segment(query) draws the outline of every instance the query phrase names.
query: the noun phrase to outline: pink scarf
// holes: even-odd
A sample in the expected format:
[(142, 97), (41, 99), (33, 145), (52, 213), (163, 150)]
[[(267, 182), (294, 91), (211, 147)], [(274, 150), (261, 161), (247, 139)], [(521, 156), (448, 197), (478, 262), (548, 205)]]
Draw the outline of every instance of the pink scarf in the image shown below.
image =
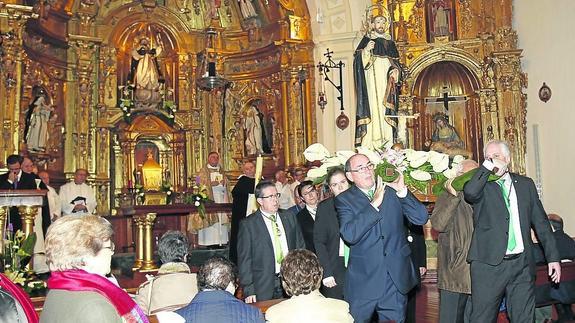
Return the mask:
[(92, 274), (82, 270), (69, 270), (67, 271), (60, 271), (52, 272), (47, 284), (49, 289), (55, 289), (71, 291), (89, 291), (96, 292), (105, 297), (115, 308), (118, 313), (122, 318), (124, 322), (137, 323), (149, 323), (147, 316), (143, 312), (127, 293), (104, 277), (96, 274)]
[(29, 296), (22, 289), (7, 278), (4, 274), (0, 274), (0, 288), (6, 291), (21, 305), (29, 323), (38, 323), (38, 316), (32, 304)]

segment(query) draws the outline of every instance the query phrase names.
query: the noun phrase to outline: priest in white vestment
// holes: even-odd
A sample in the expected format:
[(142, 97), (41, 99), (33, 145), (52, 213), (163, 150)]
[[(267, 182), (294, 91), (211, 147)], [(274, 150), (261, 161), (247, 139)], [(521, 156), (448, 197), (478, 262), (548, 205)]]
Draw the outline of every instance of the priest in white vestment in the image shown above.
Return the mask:
[[(219, 154), (216, 152), (211, 152), (208, 156), (208, 163), (200, 171), (200, 182), (208, 188), (209, 198), (216, 203), (229, 203), (229, 193), (227, 185), (227, 180), (224, 171), (219, 163)], [(198, 244), (206, 246), (211, 245), (220, 245), (228, 243), (229, 237), (227, 222), (229, 223), (228, 217), (226, 213), (219, 212), (211, 214), (206, 214), (209, 226), (198, 231)]]
[(85, 169), (77, 169), (75, 173), (73, 181), (61, 186), (59, 195), (62, 207), (62, 215), (78, 215), (93, 214), (97, 205), (94, 191), (90, 186), (85, 183), (88, 176), (88, 171)]

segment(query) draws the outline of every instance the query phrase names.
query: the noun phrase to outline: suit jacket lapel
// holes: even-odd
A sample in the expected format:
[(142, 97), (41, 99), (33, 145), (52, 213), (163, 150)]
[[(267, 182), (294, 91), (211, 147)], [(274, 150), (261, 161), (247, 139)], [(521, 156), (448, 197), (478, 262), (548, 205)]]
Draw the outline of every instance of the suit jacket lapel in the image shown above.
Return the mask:
[(262, 212), (258, 209), (255, 214), (257, 216), (256, 223), (258, 230), (256, 230), (262, 233), (260, 234), (264, 234), (267, 237), (266, 242), (267, 240), (269, 246), (271, 249), (273, 255), (273, 245), (272, 238), (269, 233), (268, 229), (264, 220)]
[(519, 183), (517, 176), (514, 174), (510, 174), (511, 176), (512, 184), (515, 191), (521, 227), (522, 227), (522, 232), (527, 232), (523, 229), (530, 227), (530, 222), (528, 218), (528, 213), (526, 210), (526, 206), (525, 202), (527, 201), (528, 192), (525, 191), (525, 187)]
[(295, 249), (295, 247), (293, 239), (291, 239), (292, 233), (289, 226), (287, 224), (290, 220), (285, 212), (278, 210), (279, 217), (281, 218), (282, 224), (286, 238), (287, 243), (289, 250), (291, 250)]

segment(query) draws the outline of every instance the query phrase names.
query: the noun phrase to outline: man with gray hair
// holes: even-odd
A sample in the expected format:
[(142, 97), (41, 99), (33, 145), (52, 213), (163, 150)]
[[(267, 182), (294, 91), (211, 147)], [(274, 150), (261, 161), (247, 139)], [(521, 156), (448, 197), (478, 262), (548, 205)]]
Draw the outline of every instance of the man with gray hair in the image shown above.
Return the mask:
[(147, 315), (151, 315), (161, 311), (172, 311), (181, 308), (189, 303), (198, 292), (196, 274), (191, 272), (190, 268), (187, 264), (187, 260), (189, 252), (189, 244), (186, 235), (179, 231), (168, 231), (162, 235), (159, 241), (158, 248), (158, 253), (162, 264), (158, 271), (158, 275), (150, 278), (138, 288), (135, 300), (142, 309)]
[(265, 322), (262, 313), (255, 307), (246, 304), (234, 297), (235, 290), (236, 270), (234, 264), (230, 261), (222, 257), (217, 256), (209, 259), (200, 267), (198, 274), (198, 286), (199, 292), (187, 306), (176, 311), (176, 313), (184, 318), (186, 322), (209, 323), (238, 323)]
[(94, 191), (86, 182), (89, 175), (88, 170), (80, 168), (75, 171), (73, 180), (66, 184), (60, 187), (60, 191), (59, 195), (61, 200), (62, 210), (63, 215), (78, 215), (93, 214), (97, 205), (96, 199)]
[[(471, 292), (471, 282), (469, 265), (466, 260), (473, 231), (473, 208), (464, 200), (463, 192), (457, 192), (452, 186), (453, 178), (445, 183), (446, 190), (438, 197), (430, 219), (432, 226), (439, 234), (437, 250), (438, 256), (438, 287), (440, 295), (439, 323), (447, 323), (468, 322), (471, 308), (470, 300)], [(457, 177), (479, 166), (474, 160), (463, 160), (457, 167)]]
[[(531, 179), (508, 171), (511, 156), (508, 143), (494, 139), (486, 144), (484, 150), (484, 161), (470, 180), (464, 187), (464, 199), (473, 205), (474, 230), (467, 259), (470, 264), (472, 292), (472, 304), (471, 323), (479, 323), (495, 321), (502, 298), (506, 297), (507, 311), (511, 322), (533, 322), (535, 318), (534, 312), (535, 308), (534, 286), (535, 276), (535, 263), (532, 253), (533, 244), (531, 240), (530, 229), (534, 228), (545, 251), (545, 255), (548, 262), (548, 273), (552, 282), (559, 283), (561, 275), (560, 259), (547, 217), (537, 193), (536, 187)], [(496, 181), (489, 181), (491, 173), (500, 178)]]

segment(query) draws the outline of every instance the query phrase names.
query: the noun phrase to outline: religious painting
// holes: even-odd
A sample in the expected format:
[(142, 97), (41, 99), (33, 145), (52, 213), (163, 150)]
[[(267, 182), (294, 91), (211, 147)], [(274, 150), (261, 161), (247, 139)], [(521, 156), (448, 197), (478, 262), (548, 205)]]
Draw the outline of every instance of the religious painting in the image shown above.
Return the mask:
[(455, 40), (456, 38), (456, 31), (455, 6), (453, 0), (429, 0), (426, 4), (426, 15), (428, 30), (427, 34), (428, 36), (428, 42), (437, 42)]

